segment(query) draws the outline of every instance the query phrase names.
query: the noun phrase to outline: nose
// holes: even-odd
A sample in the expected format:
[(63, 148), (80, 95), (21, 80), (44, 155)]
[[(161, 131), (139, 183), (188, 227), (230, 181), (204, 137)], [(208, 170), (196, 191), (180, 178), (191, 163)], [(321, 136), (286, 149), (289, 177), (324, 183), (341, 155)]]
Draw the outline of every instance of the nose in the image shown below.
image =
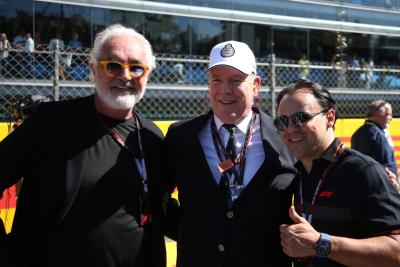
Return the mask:
[(132, 80), (133, 77), (132, 76), (129, 70), (129, 67), (127, 66), (123, 66), (119, 76), (122, 80)]
[(221, 86), (223, 86), (223, 89), (224, 93), (229, 93), (227, 94), (232, 93), (233, 90), (232, 89), (229, 83), (225, 83)]

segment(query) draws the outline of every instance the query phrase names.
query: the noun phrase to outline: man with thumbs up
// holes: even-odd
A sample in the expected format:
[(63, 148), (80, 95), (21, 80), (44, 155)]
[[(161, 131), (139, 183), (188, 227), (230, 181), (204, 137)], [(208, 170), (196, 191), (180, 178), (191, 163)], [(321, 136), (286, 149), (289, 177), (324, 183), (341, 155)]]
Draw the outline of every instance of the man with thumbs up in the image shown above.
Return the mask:
[(294, 165), (298, 170), (295, 180), (294, 206), (289, 209), (289, 215), (294, 223), (281, 225), (280, 230), (281, 243), (284, 251), (287, 255), (298, 259), (298, 266), (328, 267), (335, 266), (400, 266), (400, 197), (390, 183), (385, 169), (373, 159), (345, 146), (339, 139), (334, 137), (334, 125), (337, 117), (336, 104), (328, 91), (318, 84), (307, 80), (300, 80), (283, 89), (277, 97), (278, 115), (274, 122), (282, 140), (299, 161)]

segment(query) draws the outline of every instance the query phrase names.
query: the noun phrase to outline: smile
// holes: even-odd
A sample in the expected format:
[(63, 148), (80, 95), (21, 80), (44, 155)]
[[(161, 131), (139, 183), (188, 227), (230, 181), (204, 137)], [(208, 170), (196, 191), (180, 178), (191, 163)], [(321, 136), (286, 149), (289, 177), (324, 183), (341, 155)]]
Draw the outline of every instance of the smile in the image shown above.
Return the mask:
[(231, 101), (227, 100), (219, 100), (220, 103), (226, 105), (232, 104), (236, 102), (235, 100), (229, 100)]
[(113, 86), (110, 88), (114, 90), (127, 91), (134, 91), (134, 88), (133, 87), (119, 86)]
[(293, 143), (300, 142), (304, 140), (306, 138), (302, 137), (296, 137), (292, 138), (289, 138), (288, 140)]

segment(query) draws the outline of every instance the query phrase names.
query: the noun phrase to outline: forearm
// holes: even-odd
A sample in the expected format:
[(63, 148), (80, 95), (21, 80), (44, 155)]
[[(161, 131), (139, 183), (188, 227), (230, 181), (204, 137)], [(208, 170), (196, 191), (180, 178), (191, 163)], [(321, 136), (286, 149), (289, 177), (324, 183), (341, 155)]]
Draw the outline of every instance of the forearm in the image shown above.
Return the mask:
[(400, 235), (394, 236), (383, 236), (364, 239), (353, 239), (341, 237), (331, 236), (332, 248), (328, 257), (333, 260), (348, 266), (377, 267), (375, 266), (384, 267), (396, 267), (400, 266)]

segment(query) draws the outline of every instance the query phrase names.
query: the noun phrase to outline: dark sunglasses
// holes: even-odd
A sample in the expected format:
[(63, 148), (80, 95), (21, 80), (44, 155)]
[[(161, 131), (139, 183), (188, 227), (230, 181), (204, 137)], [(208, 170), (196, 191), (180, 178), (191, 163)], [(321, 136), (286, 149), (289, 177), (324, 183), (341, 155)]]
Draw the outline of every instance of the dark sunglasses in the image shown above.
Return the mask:
[(301, 127), (302, 126), (314, 117), (318, 115), (326, 112), (326, 110), (321, 111), (316, 113), (301, 112), (297, 112), (293, 114), (293, 115), (289, 117), (284, 115), (279, 117), (274, 120), (274, 125), (277, 129), (277, 130), (282, 132), (286, 131), (289, 126), (289, 120), (291, 120), (292, 124), (297, 127)]
[(98, 63), (103, 66), (106, 73), (111, 76), (114, 77), (118, 76), (124, 68), (128, 68), (129, 71), (133, 79), (134, 78), (138, 78), (143, 76), (149, 69), (150, 68), (146, 66), (141, 64), (134, 64), (124, 63), (117, 61), (99, 60)]

